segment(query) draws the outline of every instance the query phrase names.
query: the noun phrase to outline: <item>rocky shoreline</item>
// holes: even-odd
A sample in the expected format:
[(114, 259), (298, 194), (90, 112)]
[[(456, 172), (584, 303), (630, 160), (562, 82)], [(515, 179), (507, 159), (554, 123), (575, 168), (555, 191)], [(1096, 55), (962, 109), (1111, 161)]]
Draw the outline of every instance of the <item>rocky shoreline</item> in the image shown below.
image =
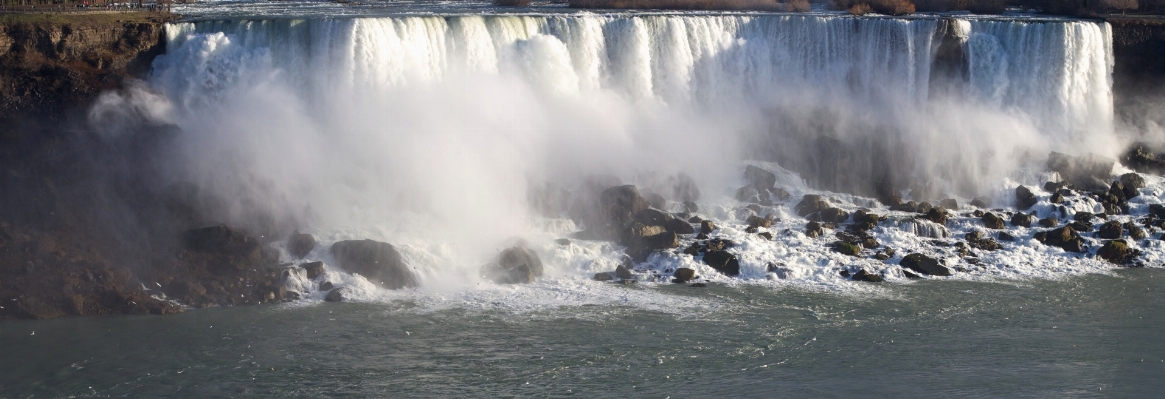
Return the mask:
[[(175, 134), (164, 126), (147, 127), (111, 141), (98, 139), (78, 120), (101, 91), (122, 89), (129, 78), (145, 75), (154, 57), (165, 52), (164, 19), (115, 18), (84, 23), (43, 21), (0, 25), (0, 319), (33, 319), (110, 314), (171, 314), (194, 308), (272, 303), (297, 299), (312, 292), (323, 293), (327, 301), (345, 301), (348, 287), (329, 279), (329, 264), (301, 259), (321, 250), (340, 268), (387, 290), (418, 287), (418, 278), (392, 244), (368, 240), (339, 241), (324, 249), (315, 238), (272, 223), (224, 227), (195, 188), (157, 185), (138, 172), (156, 166), (151, 148)], [(701, 216), (697, 203), (701, 194), (690, 177), (673, 175), (668, 193), (641, 192), (638, 187), (599, 177), (573, 193), (549, 184), (532, 191), (531, 203), (546, 215), (567, 215), (588, 229), (558, 241), (569, 246), (572, 240), (604, 240), (626, 248), (624, 261), (613, 270), (596, 274), (594, 279), (624, 284), (645, 281), (704, 285), (694, 268), (647, 269), (643, 262), (662, 253), (693, 258), (726, 277), (741, 275), (740, 259), (730, 250), (740, 243), (718, 236), (723, 223), (741, 224), (748, 234), (770, 241), (779, 235), (802, 234), (830, 251), (885, 267), (855, 266), (838, 270), (839, 275), (858, 281), (879, 282), (893, 277), (952, 276), (966, 266), (945, 264), (937, 252), (950, 253), (970, 264), (1007, 242), (1028, 238), (1074, 253), (1088, 252), (1116, 265), (1136, 267), (1144, 264), (1129, 241), (1148, 240), (1165, 226), (1165, 208), (1149, 206), (1146, 212), (1130, 202), (1144, 186), (1143, 174), (1161, 175), (1165, 168), (1152, 149), (1142, 146), (1131, 149), (1119, 162), (1137, 172), (1110, 179), (1115, 160), (1088, 155), (1051, 154), (1046, 168), (1062, 178), (1041, 187), (1015, 187), (1015, 203), (995, 206), (983, 197), (964, 204), (920, 192), (908, 201), (889, 193), (845, 209), (826, 195), (791, 195), (771, 171), (750, 164), (741, 176), (748, 183), (736, 192), (738, 220), (716, 220)], [(1114, 82), (1119, 106), (1145, 93), (1133, 90), (1165, 78), (1165, 57), (1158, 51), (1165, 39), (1161, 24), (1113, 22), (1117, 61)], [(532, 283), (544, 275), (542, 260), (529, 246), (519, 244), (500, 251), (492, 262), (478, 269), (482, 278), (500, 284)], [(934, 252), (906, 252), (880, 243), (870, 230), (909, 223), (914, 234), (930, 238)], [(1036, 217), (1029, 209), (1039, 201), (1055, 204), (1088, 200), (1103, 207), (1104, 213), (1070, 212), (1061, 205), (1058, 216)], [(972, 223), (983, 228), (953, 239), (948, 223)], [(799, 228), (784, 228), (777, 209), (792, 211)], [(786, 266), (774, 261), (766, 270), (778, 276), (788, 272)], [(1019, 237), (1007, 226), (1024, 228), (1029, 237)]]

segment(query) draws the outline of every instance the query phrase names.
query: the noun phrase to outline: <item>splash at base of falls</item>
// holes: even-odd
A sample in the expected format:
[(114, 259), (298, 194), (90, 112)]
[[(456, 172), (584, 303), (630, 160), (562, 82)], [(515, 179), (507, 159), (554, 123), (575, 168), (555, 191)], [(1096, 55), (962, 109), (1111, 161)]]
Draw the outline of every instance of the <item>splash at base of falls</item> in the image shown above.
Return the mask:
[[(677, 203), (692, 200), (738, 241), (744, 279), (767, 279), (776, 255), (792, 263), (785, 275), (833, 282), (831, 256), (792, 257), (804, 237), (760, 242), (737, 226), (743, 212), (733, 198), (744, 159), (770, 161), (794, 199), (822, 188), (876, 198), (924, 184), (939, 197), (969, 198), (1023, 183), (1037, 186), (1054, 177), (1024, 172), (1050, 151), (1114, 155), (1119, 147), (1112, 130), (1111, 37), (1107, 24), (1091, 22), (865, 18), (812, 15), (468, 15), (335, 19), (201, 21), (169, 25), (168, 53), (156, 61), (148, 86), (163, 97), (166, 107), (151, 106), (151, 116), (179, 128), (158, 184), (186, 184), (213, 200), (212, 219), (245, 225), (259, 218), (279, 232), (306, 228), (326, 242), (369, 237), (397, 244), (418, 271), (421, 286), (440, 291), (478, 285), (477, 269), (515, 236), (531, 241), (547, 259), (550, 282), (610, 269), (622, 251), (611, 242), (590, 242), (557, 249), (550, 241), (587, 227), (585, 220), (567, 218), (577, 202), (609, 186), (630, 182)], [(770, 234), (778, 238), (804, 224), (786, 202), (762, 209), (781, 218)], [(660, 254), (645, 268), (663, 273), (691, 261)], [(700, 190), (701, 198), (677, 198), (674, 183), (680, 175)], [(850, 211), (871, 205), (848, 194), (832, 194)], [(551, 190), (557, 206), (534, 209)], [(957, 68), (934, 68), (943, 56)], [(1104, 269), (1085, 260), (1082, 271)]]

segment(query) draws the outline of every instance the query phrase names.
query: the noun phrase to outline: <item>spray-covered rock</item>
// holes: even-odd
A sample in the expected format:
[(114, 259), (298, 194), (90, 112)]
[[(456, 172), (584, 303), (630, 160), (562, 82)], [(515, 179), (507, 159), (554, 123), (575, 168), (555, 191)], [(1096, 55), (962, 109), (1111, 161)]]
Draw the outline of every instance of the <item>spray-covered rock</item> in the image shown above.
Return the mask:
[(512, 247), (501, 251), (494, 262), (481, 267), (481, 277), (500, 284), (512, 284), (533, 283), (537, 277), (543, 276), (543, 265), (538, 255), (531, 250), (521, 247)]
[(414, 287), (418, 285), (412, 272), (405, 263), (400, 255), (391, 244), (369, 240), (353, 240), (336, 242), (331, 246), (330, 251), (340, 267), (350, 272), (357, 273), (381, 287), (389, 289), (396, 289)]
[(287, 249), (289, 253), (297, 259), (302, 259), (312, 251), (316, 247), (317, 243), (314, 237), (309, 234), (302, 234), (297, 231), (290, 236), (287, 241)]

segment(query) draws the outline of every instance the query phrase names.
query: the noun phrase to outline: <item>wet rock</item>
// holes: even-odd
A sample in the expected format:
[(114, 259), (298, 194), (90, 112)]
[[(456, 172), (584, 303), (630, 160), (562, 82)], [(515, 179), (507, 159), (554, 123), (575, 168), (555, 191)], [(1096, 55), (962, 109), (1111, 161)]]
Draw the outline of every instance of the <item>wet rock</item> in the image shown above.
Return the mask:
[(491, 281), (497, 284), (526, 284), (534, 282), (536, 278), (529, 265), (523, 263), (512, 267), (506, 268), (497, 263), (489, 263), (481, 267), (480, 272), (480, 276), (484, 279)]
[(1027, 228), (1031, 227), (1032, 223), (1035, 218), (1034, 216), (1022, 213), (1017, 213), (1012, 216), (1011, 221), (1012, 225)]
[(1065, 181), (1074, 186), (1081, 187), (1088, 190), (1107, 189), (1109, 185), (1104, 182), (1108, 179), (1116, 160), (1107, 158), (1091, 153), (1084, 156), (1076, 157), (1056, 152), (1052, 152), (1049, 156), (1047, 165), (1048, 169), (1058, 172)]
[(767, 240), (772, 240), (772, 234), (768, 232), (762, 232), (757, 235), (759, 236), (766, 239)]
[(707, 285), (704, 283), (695, 283), (688, 286), (691, 288), (705, 288)]
[(685, 283), (690, 281), (695, 278), (695, 270), (688, 268), (677, 268), (673, 275), (673, 283)]
[(942, 225), (945, 225), (948, 219), (947, 215), (943, 208), (932, 208), (926, 212), (923, 216), (923, 218), (935, 223)]
[(693, 226), (689, 223), (679, 219), (671, 219), (663, 223), (665, 224), (662, 226), (668, 231), (672, 232), (676, 234), (694, 234), (695, 230)]
[(937, 238), (946, 238), (950, 237), (950, 231), (944, 226), (930, 221), (926, 219), (912, 219), (899, 224), (899, 228), (904, 231), (914, 234), (920, 237)]
[(927, 213), (934, 208), (934, 206), (928, 202), (923, 202), (919, 203), (916, 209), (918, 213), (926, 214)]
[(687, 212), (691, 213), (698, 212), (699, 208), (697, 204), (695, 202), (689, 201), (684, 201), (683, 204), (686, 211)]
[(644, 192), (642, 195), (644, 199), (648, 201), (651, 206), (658, 209), (662, 209), (666, 208), (666, 199), (660, 194), (653, 192)]
[(1045, 191), (1054, 193), (1066, 187), (1068, 183), (1064, 182), (1059, 182), (1047, 181), (1043, 187)]
[(1038, 223), (1040, 226), (1049, 228), (1057, 226), (1060, 221), (1054, 217), (1044, 218), (1039, 220)]
[(652, 208), (648, 208), (639, 212), (634, 215), (634, 220), (639, 223), (649, 226), (661, 226), (668, 220), (672, 219), (671, 216), (664, 212)]
[(822, 196), (809, 194), (811, 195), (805, 195), (801, 201), (794, 208), (798, 215), (802, 217), (805, 217), (811, 214), (830, 208), (830, 204), (820, 197)]
[(1131, 147), (1122, 158), (1123, 164), (1138, 172), (1161, 175), (1165, 172), (1165, 161), (1160, 160), (1156, 155), (1142, 144), (1136, 144)]
[(325, 301), (330, 302), (343, 302), (345, 299), (345, 287), (333, 289), (327, 293), (325, 297)]
[[(391, 244), (369, 240), (338, 241), (331, 246), (330, 251), (340, 267), (350, 272), (357, 273), (374, 283), (388, 289), (397, 289), (418, 286), (417, 282), (412, 272), (404, 262), (400, 255)], [(541, 275), (541, 266), (540, 261), (537, 265), (536, 275)]]
[[(37, 297), (28, 297), (18, 300), (15, 304), (19, 313), (22, 318), (31, 319), (50, 319), (65, 316), (65, 312), (60, 308), (49, 302)], [(5, 306), (12, 306), (13, 304), (5, 299)]]
[(702, 223), (703, 219), (698, 216), (691, 216), (688, 220), (689, 223), (698, 224)]
[(1058, 192), (1052, 194), (1049, 200), (1049, 202), (1055, 204), (1059, 204), (1063, 203), (1064, 199), (1064, 195)]
[(985, 226), (986, 227), (992, 229), (1004, 229), (1005, 225), (1004, 220), (992, 213), (987, 211), (981, 218)]
[(992, 202), (989, 198), (985, 197), (975, 197), (971, 202), (971, 206), (982, 208), (989, 208)]
[(997, 235), (998, 239), (1002, 241), (1015, 241), (1016, 237), (1004, 231), (997, 233)]
[(234, 273), (243, 271), (260, 261), (264, 256), (259, 242), (245, 233), (233, 230), (226, 226), (221, 225), (186, 231), (183, 236), (183, 242), (188, 250), (221, 256), (217, 260), (207, 265), (213, 272)]
[(751, 204), (745, 207), (750, 210), (754, 213), (759, 214), (762, 210), (761, 206), (757, 204)]
[(1038, 202), (1038, 200), (1033, 192), (1025, 186), (1020, 185), (1016, 189), (1015, 194), (1017, 210), (1026, 210), (1030, 208)]
[(1089, 232), (1093, 230), (1091, 224), (1088, 224), (1077, 221), (1075, 221), (1068, 224), (1068, 227), (1071, 227), (1075, 231), (1079, 233), (1082, 232)]
[[(1146, 183), (1143, 177), (1136, 173), (1127, 173), (1120, 176), (1120, 180), (1126, 188), (1130, 188), (1134, 190), (1140, 189), (1146, 187)], [(1130, 196), (1129, 198), (1136, 197), (1134, 196)]]
[(1159, 219), (1165, 219), (1165, 205), (1157, 204), (1150, 204), (1148, 208), (1150, 213)]
[(950, 269), (940, 264), (939, 260), (919, 253), (911, 253), (904, 257), (899, 264), (903, 267), (916, 271), (923, 274), (939, 276), (949, 276), (952, 274)]
[(562, 246), (569, 246), (572, 242), (568, 239), (565, 238), (555, 239), (555, 243)]
[(877, 282), (883, 282), (884, 278), (879, 274), (870, 273), (863, 269), (855, 273), (852, 278), (856, 281)]
[(973, 231), (966, 234), (965, 239), (970, 247), (982, 250), (991, 251), (997, 250), (1001, 248), (1001, 245), (993, 239), (979, 231)]
[(735, 243), (729, 240), (721, 239), (711, 239), (704, 243), (704, 246), (710, 251), (720, 251), (734, 247)]
[(771, 220), (753, 215), (747, 216), (746, 222), (750, 227), (755, 228), (767, 228), (771, 227)]
[(823, 228), (819, 222), (811, 221), (807, 223), (805, 228), (806, 230), (805, 235), (811, 238), (816, 238), (821, 236), (825, 233)]
[(761, 192), (755, 187), (750, 185), (739, 188), (736, 192), (734, 198), (739, 201), (744, 202), (755, 203), (759, 203), (761, 199)]
[(1084, 252), (1083, 239), (1079, 237), (1078, 233), (1070, 226), (1066, 226), (1046, 232), (1037, 233), (1035, 238), (1046, 245), (1059, 247), (1069, 252)]
[(703, 262), (719, 272), (729, 276), (738, 276), (740, 272), (739, 263), (736, 256), (724, 251), (716, 250), (705, 252), (703, 258)]
[(861, 253), (861, 248), (857, 245), (844, 241), (836, 241), (831, 244), (831, 249), (835, 252), (851, 256), (857, 256)]
[(700, 233), (705, 234), (711, 234), (717, 228), (713, 222), (709, 220), (701, 221)]
[(609, 273), (607, 272), (599, 272), (601, 273), (596, 273), (593, 278), (597, 281), (611, 281), (615, 278)]
[(843, 210), (836, 208), (831, 207), (820, 211), (820, 217), (822, 221), (830, 223), (843, 223), (849, 218), (849, 214)]
[(318, 288), (319, 290), (320, 291), (329, 291), (333, 289), (334, 287), (333, 282), (332, 284), (330, 281), (321, 282)]
[(649, 208), (650, 204), (647, 200), (640, 195), (638, 189), (633, 185), (624, 185), (609, 188), (603, 191), (600, 196), (600, 212), (609, 218), (607, 222), (614, 225), (622, 225), (632, 220), (632, 216)]
[(771, 172), (749, 164), (744, 171), (744, 178), (753, 186), (762, 189), (774, 187), (776, 182), (776, 176)]
[(643, 247), (653, 250), (659, 250), (675, 248), (679, 246), (678, 237), (675, 232), (668, 231), (658, 234), (657, 234), (644, 238), (642, 243)]
[(304, 269), (309, 280), (315, 280), (324, 270), (324, 266), (323, 262), (317, 261), (318, 262), (313, 262), (301, 264), (300, 267), (304, 268)]
[(1129, 236), (1135, 240), (1143, 239), (1147, 237), (1145, 230), (1141, 228), (1130, 222), (1125, 225), (1125, 227), (1128, 232)]
[(1135, 252), (1129, 249), (1127, 243), (1123, 240), (1113, 240), (1105, 243), (1097, 252), (1097, 256), (1110, 262), (1116, 264), (1126, 264), (1131, 263), (1132, 259), (1136, 254)]
[(947, 209), (955, 210), (957, 211), (959, 207), (958, 204), (957, 200), (953, 199), (945, 199), (941, 201), (940, 202), (940, 206)]
[(1098, 237), (1105, 239), (1117, 239), (1123, 237), (1123, 228), (1120, 222), (1114, 221), (1110, 221), (1101, 225), (1097, 233)]
[(288, 238), (287, 245), (288, 252), (297, 259), (302, 259), (316, 247), (317, 243), (312, 235), (295, 232)]
[(792, 196), (787, 190), (777, 187), (779, 188), (770, 188), (769, 191), (772, 196), (776, 198), (780, 201), (786, 201)]
[(915, 201), (911, 201), (904, 203), (890, 206), (890, 210), (894, 211), (916, 213), (918, 210), (918, 205)]
[(629, 269), (622, 265), (621, 265), (616, 268), (615, 274), (617, 278), (624, 279), (633, 279), (634, 277), (633, 273)]

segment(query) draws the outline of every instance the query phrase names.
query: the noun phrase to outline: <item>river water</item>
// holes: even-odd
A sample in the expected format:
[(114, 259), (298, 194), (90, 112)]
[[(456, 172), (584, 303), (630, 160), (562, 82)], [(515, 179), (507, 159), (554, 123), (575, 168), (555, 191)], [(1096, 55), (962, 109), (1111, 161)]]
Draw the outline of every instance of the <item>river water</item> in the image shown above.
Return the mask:
[(98, 317), (1, 324), (1, 397), (317, 397), (322, 396), (499, 397), (631, 397), (888, 397), (1154, 397), (1165, 387), (1165, 329), (1165, 274), (1155, 269), (1128, 269), (1105, 275), (1087, 275), (1055, 280), (987, 282), (929, 281), (907, 284), (885, 284), (863, 295), (841, 295), (803, 290), (714, 285), (704, 288), (670, 285), (624, 289), (658, 291), (672, 297), (679, 308), (686, 300), (707, 302), (702, 310), (670, 312), (646, 310), (616, 303), (518, 312), (483, 310), (473, 306), (436, 310), (405, 301), (386, 304), (287, 304), (199, 310), (173, 316)]

